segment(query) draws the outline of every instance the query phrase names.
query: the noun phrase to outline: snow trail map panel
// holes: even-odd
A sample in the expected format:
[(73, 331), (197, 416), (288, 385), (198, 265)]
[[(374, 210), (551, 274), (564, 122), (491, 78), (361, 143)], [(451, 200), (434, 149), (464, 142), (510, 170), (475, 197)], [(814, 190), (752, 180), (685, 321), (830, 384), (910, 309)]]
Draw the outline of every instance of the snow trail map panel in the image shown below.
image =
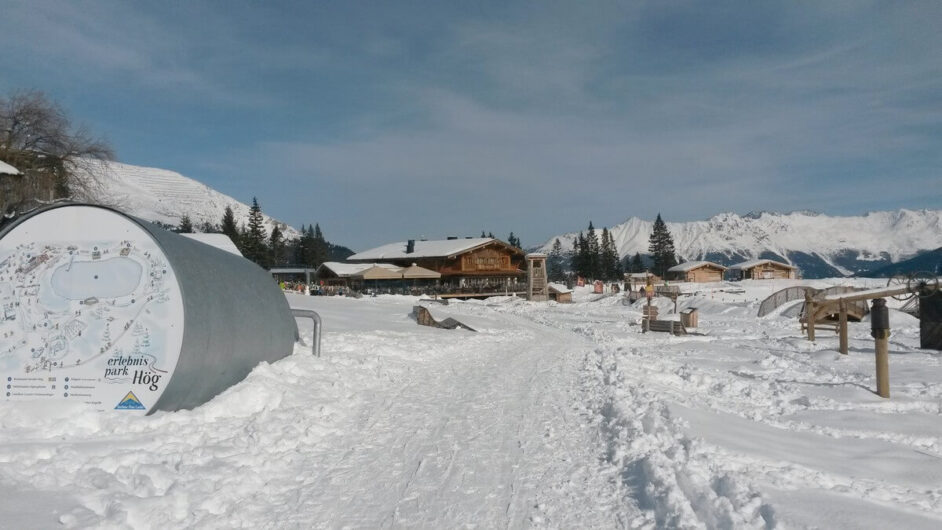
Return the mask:
[(176, 366), (183, 340), (183, 303), (179, 286), (168, 260), (149, 234), (139, 224), (112, 210), (88, 206), (66, 206), (41, 212), (21, 222), (0, 239), (0, 380), (4, 384), (1, 394), (5, 400), (77, 400), (104, 410), (147, 412), (160, 397)]

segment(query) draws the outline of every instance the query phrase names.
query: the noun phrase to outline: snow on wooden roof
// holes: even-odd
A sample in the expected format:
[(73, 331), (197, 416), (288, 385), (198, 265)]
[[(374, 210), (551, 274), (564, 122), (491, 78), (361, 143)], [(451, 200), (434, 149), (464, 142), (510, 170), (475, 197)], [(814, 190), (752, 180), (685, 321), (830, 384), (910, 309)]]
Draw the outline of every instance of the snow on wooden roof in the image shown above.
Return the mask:
[(378, 264), (374, 265), (352, 276), (366, 280), (395, 279), (401, 279), (401, 269), (397, 267), (391, 268), (382, 266)]
[(13, 175), (19, 175), (22, 173), (14, 167), (0, 160), (0, 174)]
[(465, 239), (414, 241), (414, 252), (407, 253), (407, 241), (392, 243), (371, 249), (355, 254), (346, 259), (353, 261), (365, 260), (402, 259), (447, 257), (462, 253), (490, 243), (502, 243), (498, 240), (493, 238), (472, 238)]
[(190, 239), (195, 240), (222, 250), (239, 256), (243, 256), (242, 254), (230, 238), (226, 234), (216, 233), (183, 233), (180, 234)]
[(760, 265), (770, 264), (791, 269), (796, 269), (796, 267), (788, 264), (768, 259), (756, 259), (735, 264), (730, 266), (729, 269), (742, 270), (750, 269)]
[(709, 266), (723, 270), (727, 268), (714, 262), (704, 261), (690, 261), (675, 266), (668, 269), (668, 272), (686, 272), (706, 266)]
[(418, 266), (414, 262), (411, 266), (402, 270), (402, 278), (407, 279), (428, 279), (439, 278), (442, 276), (439, 272)]
[(353, 263), (331, 262), (323, 262), (318, 269), (318, 275), (323, 268), (329, 270), (339, 277), (348, 277), (357, 275), (375, 266), (385, 268), (391, 270), (397, 271), (401, 268), (394, 265), (385, 263)]
[(547, 286), (549, 290), (555, 292), (559, 294), (571, 293), (573, 291), (565, 286), (565, 285), (557, 283), (548, 283)]

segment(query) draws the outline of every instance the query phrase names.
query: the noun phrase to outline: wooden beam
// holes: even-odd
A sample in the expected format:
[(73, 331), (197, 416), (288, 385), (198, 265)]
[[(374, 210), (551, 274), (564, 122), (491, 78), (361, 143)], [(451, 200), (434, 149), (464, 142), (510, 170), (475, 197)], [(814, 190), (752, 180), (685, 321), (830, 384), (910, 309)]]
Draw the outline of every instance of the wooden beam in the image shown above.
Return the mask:
[(841, 293), (829, 295), (819, 299), (818, 302), (837, 302), (841, 300), (849, 302), (864, 300), (868, 300), (912, 292), (907, 286), (892, 288), (881, 288), (855, 292), (849, 294)]

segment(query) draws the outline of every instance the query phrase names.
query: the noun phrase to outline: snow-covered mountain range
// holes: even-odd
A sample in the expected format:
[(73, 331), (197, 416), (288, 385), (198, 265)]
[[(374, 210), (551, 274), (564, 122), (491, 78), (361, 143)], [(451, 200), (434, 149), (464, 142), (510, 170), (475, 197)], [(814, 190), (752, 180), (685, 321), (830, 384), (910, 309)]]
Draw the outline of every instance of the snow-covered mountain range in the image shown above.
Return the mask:
[[(722, 213), (704, 221), (666, 223), (673, 236), (677, 253), (683, 260), (708, 260), (727, 265), (754, 258), (771, 258), (788, 262), (801, 268), (806, 277), (823, 277), (858, 274), (909, 258), (921, 251), (939, 248), (942, 244), (942, 211), (938, 210), (902, 210), (873, 212), (860, 216), (837, 217), (804, 211), (788, 213), (758, 212), (741, 216), (734, 213)], [(646, 254), (654, 222), (633, 217), (609, 229), (622, 258), (638, 253)], [(568, 233), (549, 239), (539, 250), (549, 252), (555, 240), (559, 238), (565, 251), (571, 250), (575, 233)]]
[[(114, 162), (105, 162), (103, 167), (93, 167), (97, 182), (86, 199), (115, 207), (126, 213), (145, 220), (174, 226), (178, 225), (184, 214), (188, 215), (195, 229), (199, 230), (204, 223), (219, 224), (227, 205), (231, 207), (238, 224), (246, 224), (250, 206), (195, 180), (170, 170), (137, 166)], [(269, 234), (276, 223), (288, 239), (300, 236), (296, 229), (265, 215), (265, 227)]]

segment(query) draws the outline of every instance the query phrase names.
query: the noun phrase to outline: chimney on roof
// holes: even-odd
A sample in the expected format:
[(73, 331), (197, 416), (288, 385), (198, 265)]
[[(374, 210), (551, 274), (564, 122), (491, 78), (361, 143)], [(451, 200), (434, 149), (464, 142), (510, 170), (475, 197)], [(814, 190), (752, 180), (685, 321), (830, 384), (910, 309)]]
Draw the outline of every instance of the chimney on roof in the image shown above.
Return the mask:
[(447, 236), (447, 240), (456, 240), (459, 238), (456, 236)]
[(415, 249), (415, 239), (411, 239), (407, 241), (406, 253), (409, 254), (413, 253)]

